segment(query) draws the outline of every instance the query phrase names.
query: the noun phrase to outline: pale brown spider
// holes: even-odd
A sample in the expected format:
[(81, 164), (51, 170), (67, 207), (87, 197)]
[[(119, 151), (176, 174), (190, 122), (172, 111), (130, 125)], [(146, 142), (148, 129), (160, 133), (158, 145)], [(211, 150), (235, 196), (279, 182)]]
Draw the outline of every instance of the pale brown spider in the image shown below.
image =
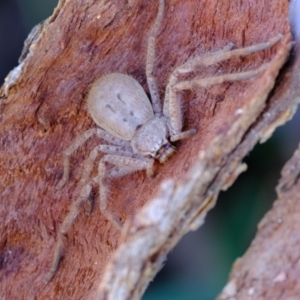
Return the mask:
[[(282, 36), (278, 35), (267, 42), (231, 51), (234, 45), (230, 43), (221, 50), (191, 59), (174, 70), (171, 75), (166, 88), (164, 102), (162, 107), (155, 78), (153, 74), (155, 54), (155, 42), (164, 13), (164, 0), (160, 0), (158, 13), (156, 19), (149, 35), (146, 64), (146, 75), (151, 98), (151, 103), (145, 92), (139, 83), (130, 76), (118, 73), (114, 73), (101, 77), (92, 84), (87, 98), (88, 110), (94, 121), (100, 128), (90, 129), (78, 137), (64, 153), (64, 170), (62, 179), (57, 186), (58, 190), (68, 182), (70, 165), (69, 161), (72, 154), (90, 138), (95, 134), (110, 145), (101, 144), (94, 148), (85, 162), (81, 182), (83, 187), (79, 197), (72, 205), (70, 211), (63, 222), (58, 232), (58, 239), (51, 271), (47, 280), (48, 282), (56, 272), (61, 256), (63, 244), (63, 237), (68, 231), (79, 212), (83, 202), (89, 197), (93, 182), (98, 182), (100, 190), (100, 208), (102, 213), (118, 227), (122, 227), (122, 223), (117, 217), (107, 210), (107, 194), (106, 177), (115, 178), (126, 175), (138, 170), (146, 169), (149, 177), (153, 176), (153, 165), (156, 158), (161, 163), (165, 163), (174, 153), (174, 146), (170, 143), (189, 137), (195, 133), (195, 128), (182, 132), (182, 111), (178, 94), (184, 90), (189, 90), (196, 87), (205, 87), (226, 81), (233, 81), (249, 79), (260, 74), (268, 67), (266, 63), (258, 69), (240, 73), (228, 74), (207, 78), (196, 78), (184, 81), (179, 81), (180, 75), (195, 72), (199, 66), (208, 66), (236, 56), (246, 55), (269, 48), (278, 42)], [(100, 159), (98, 176), (91, 180), (90, 177), (99, 151), (106, 154)], [(107, 163), (115, 166), (110, 169), (105, 168)]]

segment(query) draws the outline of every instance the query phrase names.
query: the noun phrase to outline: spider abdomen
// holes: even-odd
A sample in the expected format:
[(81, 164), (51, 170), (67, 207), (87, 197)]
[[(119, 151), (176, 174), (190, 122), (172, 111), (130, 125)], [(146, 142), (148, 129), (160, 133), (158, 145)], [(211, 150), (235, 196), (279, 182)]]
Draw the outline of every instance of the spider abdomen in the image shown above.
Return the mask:
[(94, 82), (89, 92), (87, 100), (88, 109), (92, 117), (96, 124), (112, 135), (122, 140), (129, 141), (133, 138), (137, 130), (144, 124), (153, 118), (154, 114), (151, 104), (145, 92), (139, 83), (134, 79), (128, 75), (117, 73), (112, 73), (100, 78)]

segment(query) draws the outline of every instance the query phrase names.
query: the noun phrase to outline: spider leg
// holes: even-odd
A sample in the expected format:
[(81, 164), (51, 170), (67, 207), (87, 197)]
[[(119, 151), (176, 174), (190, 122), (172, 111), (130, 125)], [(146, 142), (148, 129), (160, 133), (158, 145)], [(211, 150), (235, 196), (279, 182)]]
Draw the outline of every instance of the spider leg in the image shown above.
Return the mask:
[[(101, 152), (107, 154), (118, 154), (123, 156), (127, 156), (132, 157), (133, 153), (131, 149), (119, 146), (109, 145), (98, 145), (91, 151), (89, 157), (85, 160), (84, 164), (84, 168), (79, 185), (84, 186), (89, 179), (91, 174), (97, 157), (99, 152)], [(93, 201), (90, 201), (88, 209), (86, 209), (86, 212), (89, 216), (91, 211)]]
[(133, 156), (132, 150), (122, 146), (103, 145), (99, 145), (90, 152), (89, 157), (85, 161), (84, 165), (84, 169), (80, 181), (80, 183), (83, 187), (78, 198), (72, 205), (69, 212), (66, 217), (59, 229), (57, 237), (57, 241), (55, 247), (54, 255), (50, 271), (46, 279), (46, 284), (50, 281), (56, 272), (63, 252), (64, 236), (69, 230), (79, 213), (84, 203), (88, 198), (91, 192), (92, 184), (94, 182), (98, 179), (98, 176), (91, 181), (87, 183), (90, 177), (96, 159), (99, 152), (114, 154), (118, 153), (118, 154), (126, 156)]
[(172, 136), (171, 136), (170, 140), (171, 142), (175, 142), (179, 140), (185, 139), (190, 137), (196, 133), (196, 129), (189, 129), (191, 130), (184, 131), (177, 134), (175, 134)]
[(228, 74), (202, 79), (197, 77), (192, 80), (188, 80), (180, 82), (179, 77), (184, 74), (196, 71), (199, 66), (207, 66), (235, 57), (248, 55), (271, 47), (281, 40), (282, 36), (281, 34), (272, 38), (267, 42), (238, 49), (231, 50), (234, 44), (230, 43), (221, 50), (203, 55), (190, 60), (178, 67), (172, 72), (166, 90), (163, 110), (163, 114), (169, 119), (169, 124), (171, 135), (171, 139), (179, 139), (173, 136), (180, 134), (182, 129), (182, 116), (181, 101), (179, 92), (183, 90), (189, 90), (198, 87), (205, 87), (227, 81), (245, 80), (256, 76), (267, 69), (268, 64), (264, 64), (258, 69), (250, 71), (238, 73)]
[(69, 178), (70, 168), (70, 156), (81, 146), (90, 138), (94, 135), (96, 135), (106, 141), (115, 145), (126, 147), (130, 147), (130, 144), (127, 142), (114, 137), (105, 131), (99, 128), (95, 128), (88, 130), (82, 134), (64, 151), (63, 156), (63, 174), (62, 178), (59, 182), (56, 187), (56, 189), (60, 189), (65, 185)]
[(159, 28), (163, 18), (164, 11), (164, 7), (165, 5), (164, 0), (160, 0), (159, 3), (158, 13), (155, 21), (152, 27), (151, 31), (149, 35), (148, 42), (147, 54), (146, 63), (146, 72), (147, 82), (149, 89), (151, 97), (153, 110), (155, 114), (156, 113), (161, 114), (162, 110), (161, 104), (160, 102), (158, 89), (156, 80), (153, 74), (154, 63), (155, 57), (155, 43)]
[[(108, 155), (110, 154), (104, 156), (100, 161), (98, 169), (99, 178), (100, 198), (100, 210), (106, 217), (110, 221), (119, 228), (122, 228), (123, 224), (118, 218), (107, 209), (107, 184), (108, 178), (115, 178), (140, 170), (146, 169), (149, 177), (153, 174), (153, 168), (154, 160), (152, 159), (142, 158), (144, 159), (138, 158), (128, 157), (117, 155)], [(109, 163), (118, 167), (111, 170), (107, 170), (106, 163)]]
[(63, 252), (64, 240), (64, 235), (67, 233), (74, 222), (81, 209), (82, 206), (88, 197), (91, 191), (91, 187), (92, 187), (91, 183), (89, 183), (85, 185), (81, 191), (80, 195), (77, 200), (73, 203), (69, 212), (59, 229), (57, 237), (57, 241), (55, 247), (54, 255), (50, 271), (45, 281), (47, 283), (50, 281), (55, 274), (58, 268), (61, 257)]
[(175, 91), (188, 90), (190, 90), (196, 88), (205, 88), (215, 84), (219, 84), (225, 82), (230, 82), (250, 79), (264, 72), (268, 67), (268, 63), (266, 63), (257, 69), (244, 72), (242, 72), (227, 74), (205, 78), (200, 78), (196, 77), (195, 79), (191, 80), (182, 81), (174, 85), (173, 87)]
[(182, 65), (177, 68), (173, 73), (182, 74), (193, 72), (197, 67), (202, 66), (209, 66), (231, 58), (249, 55), (272, 47), (282, 39), (282, 34), (278, 34), (278, 35), (272, 38), (268, 41), (263, 43), (258, 44), (232, 50), (234, 44), (232, 43), (227, 44), (223, 49), (213, 52), (205, 54), (201, 56), (198, 56), (188, 61)]

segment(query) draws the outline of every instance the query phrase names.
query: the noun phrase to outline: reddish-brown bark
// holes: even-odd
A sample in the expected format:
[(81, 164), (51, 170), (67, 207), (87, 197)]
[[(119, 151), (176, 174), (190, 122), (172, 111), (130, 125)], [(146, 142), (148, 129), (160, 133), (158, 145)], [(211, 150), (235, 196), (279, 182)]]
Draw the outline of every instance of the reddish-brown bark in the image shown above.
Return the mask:
[[(300, 150), (299, 146), (293, 157), (287, 162), (282, 171), (282, 176), (277, 187), (277, 192), (278, 198), (271, 209), (259, 224), (257, 234), (251, 245), (243, 257), (237, 260), (234, 265), (228, 282), (218, 299), (246, 299), (249, 297), (260, 300), (279, 299), (295, 299), (299, 298), (300, 292), (299, 278), (300, 270), (299, 260), (300, 254), (299, 239), (300, 241), (300, 213), (299, 209), (300, 181)], [(273, 116), (274, 120), (271, 124), (281, 123), (285, 120), (287, 115), (293, 115), (299, 98), (300, 90), (299, 86), (300, 66), (300, 51), (298, 40), (290, 60), (289, 65), (279, 87), (275, 91), (273, 97), (268, 105), (269, 109)], [(260, 132), (267, 132), (273, 127), (260, 121), (254, 128)]]
[(282, 177), (277, 188), (278, 198), (274, 204), (273, 208), (268, 212), (259, 225), (257, 235), (245, 255), (236, 261), (233, 268), (229, 282), (218, 299), (245, 299), (250, 296), (255, 299), (261, 300), (272, 299), (295, 299), (299, 298), (300, 292), (299, 275), (300, 277), (300, 267), (299, 260), (300, 256), (299, 245), (300, 235), (299, 231), (300, 225), (300, 214), (299, 205), (300, 183), (299, 179), (300, 169), (300, 148), (298, 148), (293, 157), (285, 166), (282, 172)]
[[(17, 299), (21, 294), (24, 299), (38, 298), (55, 299), (90, 299), (94, 297), (109, 259), (119, 246), (130, 245), (130, 237), (140, 234), (138, 225), (133, 219), (120, 241), (120, 232), (100, 214), (97, 201), (91, 216), (81, 213), (67, 235), (63, 257), (57, 273), (49, 284), (45, 287), (44, 280), (50, 268), (59, 225), (67, 214), (71, 202), (75, 200), (81, 188), (78, 184), (82, 169), (83, 160), (98, 142), (96, 138), (88, 142), (71, 160), (72, 171), (69, 183), (61, 190), (54, 189), (62, 174), (62, 153), (75, 137), (94, 125), (86, 110), (85, 96), (89, 85), (99, 76), (112, 72), (120, 72), (129, 74), (136, 78), (148, 92), (145, 77), (145, 64), (147, 36), (156, 15), (158, 3), (154, 1), (84, 1), (61, 1), (53, 16), (40, 26), (32, 42), (28, 44), (25, 58), (17, 80), (8, 79), (2, 91), (2, 98), (0, 122), (0, 145), (1, 253), (1, 284), (2, 296), (8, 299)], [(289, 26), (287, 22), (288, 1), (194, 1), (171, 0), (167, 1), (165, 15), (157, 41), (155, 72), (162, 98), (171, 71), (191, 57), (220, 49), (230, 41), (241, 47), (266, 41), (281, 32), (284, 36), (283, 40), (271, 49), (199, 70), (199, 74), (204, 77), (237, 71), (254, 69), (269, 61), (269, 69), (258, 77), (244, 82), (226, 83), (204, 90), (184, 93), (183, 101), (184, 113), (184, 128), (197, 128), (197, 135), (178, 144), (178, 153), (169, 163), (158, 167), (158, 175), (150, 181), (142, 171), (111, 182), (109, 209), (124, 221), (129, 221), (145, 203), (156, 196), (164, 179), (173, 178), (172, 196), (181, 185), (188, 185), (190, 178), (194, 185), (189, 195), (193, 201), (187, 201), (186, 212), (167, 237), (168, 243), (157, 246), (150, 263), (156, 264), (190, 227), (192, 222), (198, 215), (202, 218), (214, 201), (219, 191), (232, 183), (241, 170), (240, 162), (261, 136), (265, 137), (267, 131), (257, 134), (251, 142), (242, 144), (247, 134), (251, 135), (250, 127), (270, 109), (269, 105), (265, 108), (266, 100), (279, 70), (287, 58), (290, 47)], [(131, 298), (138, 297), (157, 268), (150, 267), (152, 274), (142, 274), (146, 269), (140, 269), (141, 281), (136, 283), (137, 291)], [(109, 287), (104, 283), (98, 293), (104, 298), (109, 296)], [(203, 178), (192, 175), (197, 165), (203, 169)], [(288, 112), (293, 103), (284, 102), (282, 112)], [(283, 115), (282, 122), (289, 118), (289, 114)], [(112, 261), (107, 270), (113, 270), (114, 265)], [(242, 149), (237, 154), (234, 149)]]

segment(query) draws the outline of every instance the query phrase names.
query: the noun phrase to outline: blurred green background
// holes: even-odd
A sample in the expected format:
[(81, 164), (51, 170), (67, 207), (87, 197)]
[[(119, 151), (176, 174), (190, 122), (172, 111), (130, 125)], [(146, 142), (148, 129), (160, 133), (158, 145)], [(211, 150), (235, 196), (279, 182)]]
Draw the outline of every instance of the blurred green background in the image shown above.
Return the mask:
[[(300, 113), (298, 112), (292, 121), (277, 130), (273, 137), (264, 144), (256, 147), (245, 160), (249, 167), (247, 172), (242, 174), (232, 187), (225, 193), (221, 193), (216, 207), (208, 215), (204, 226), (197, 231), (186, 235), (168, 257), (166, 264), (162, 270), (150, 285), (143, 299), (148, 300), (160, 299), (169, 300), (203, 300), (215, 298), (225, 284), (233, 262), (245, 252), (255, 234), (257, 224), (276, 198), (275, 187), (280, 176), (280, 171), (286, 161), (290, 158), (297, 147), (300, 140)], [(0, 79), (1, 85), (9, 71), (16, 66), (25, 39), (32, 27), (52, 14), (54, 8), (57, 4), (58, 0), (0, 0)]]

